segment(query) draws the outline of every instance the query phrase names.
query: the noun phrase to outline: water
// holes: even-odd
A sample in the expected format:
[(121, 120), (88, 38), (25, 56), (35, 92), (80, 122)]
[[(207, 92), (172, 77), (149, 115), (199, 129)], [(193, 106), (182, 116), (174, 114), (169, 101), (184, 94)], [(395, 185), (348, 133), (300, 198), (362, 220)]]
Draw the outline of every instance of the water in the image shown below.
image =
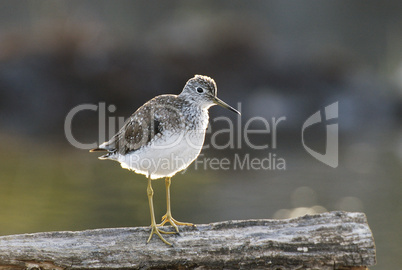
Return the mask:
[[(171, 190), (173, 216), (182, 222), (205, 223), (234, 219), (271, 218), (280, 218), (300, 215), (306, 213), (337, 210), (360, 211), (366, 214), (376, 242), (378, 265), (371, 269), (393, 269), (402, 262), (399, 255), (402, 251), (400, 225), (402, 221), (401, 200), (401, 163), (393, 143), (399, 139), (399, 135), (396, 131), (376, 144), (369, 142), (351, 142), (341, 148), (340, 166), (336, 169), (325, 166), (303, 152), (289, 149), (277, 154), (286, 158), (286, 170), (231, 170), (205, 171), (199, 166), (196, 170), (193, 165), (186, 173), (177, 175), (173, 178)], [(145, 177), (122, 169), (117, 162), (98, 160), (93, 153), (54, 144), (33, 144), (27, 140), (5, 137), (0, 152), (0, 235), (63, 230), (82, 230), (96, 228), (136, 226), (148, 226), (150, 222)], [(164, 180), (153, 181), (156, 218), (160, 218), (166, 211)], [(214, 152), (204, 151), (204, 157), (215, 157)]]

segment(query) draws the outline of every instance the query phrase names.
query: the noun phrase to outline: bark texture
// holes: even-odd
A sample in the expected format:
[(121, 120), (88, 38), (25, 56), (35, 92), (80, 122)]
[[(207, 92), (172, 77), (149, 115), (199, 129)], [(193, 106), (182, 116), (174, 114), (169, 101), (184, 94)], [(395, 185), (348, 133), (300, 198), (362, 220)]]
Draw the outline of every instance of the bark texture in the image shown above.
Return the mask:
[(181, 235), (165, 235), (166, 239), (173, 243), (173, 247), (167, 246), (155, 235), (148, 245), (146, 241), (151, 230), (147, 227), (98, 229), (82, 231), (49, 232), (6, 236), (0, 237), (0, 270), (9, 269), (146, 269), (271, 269), (279, 270), (288, 269), (364, 269), (375, 264), (375, 246), (372, 234), (363, 213), (330, 212), (316, 215), (308, 215), (298, 218), (282, 220), (253, 220), (227, 221), (189, 227), (180, 227)]

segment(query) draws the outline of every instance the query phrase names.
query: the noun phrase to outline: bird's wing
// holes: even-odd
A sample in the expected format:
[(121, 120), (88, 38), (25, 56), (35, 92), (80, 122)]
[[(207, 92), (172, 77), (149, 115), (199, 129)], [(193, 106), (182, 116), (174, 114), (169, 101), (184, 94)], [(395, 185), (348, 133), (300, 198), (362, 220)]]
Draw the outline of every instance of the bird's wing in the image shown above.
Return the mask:
[(146, 119), (146, 121), (138, 121), (138, 119), (134, 119), (128, 122), (123, 131), (119, 135), (117, 143), (117, 149), (119, 153), (124, 154), (134, 151), (146, 145), (159, 133), (161, 133), (161, 126), (160, 121), (155, 119), (151, 116)]
[(139, 109), (128, 119), (124, 125), (116, 135), (110, 140), (106, 143), (101, 146), (110, 152), (117, 152), (121, 154), (125, 154), (137, 150), (146, 145), (158, 134), (162, 132), (162, 128), (161, 121), (157, 117), (152, 111), (149, 106), (145, 105)]
[(96, 149), (90, 151), (108, 151), (109, 153), (103, 157), (107, 157), (115, 153), (124, 154), (137, 150), (146, 145), (156, 136), (161, 136), (165, 129), (173, 131), (184, 127), (184, 120), (180, 113), (180, 106), (177, 105), (177, 96), (171, 95), (161, 95), (149, 101), (142, 106), (134, 113), (130, 117), (116, 135), (115, 135), (108, 141), (102, 144)]

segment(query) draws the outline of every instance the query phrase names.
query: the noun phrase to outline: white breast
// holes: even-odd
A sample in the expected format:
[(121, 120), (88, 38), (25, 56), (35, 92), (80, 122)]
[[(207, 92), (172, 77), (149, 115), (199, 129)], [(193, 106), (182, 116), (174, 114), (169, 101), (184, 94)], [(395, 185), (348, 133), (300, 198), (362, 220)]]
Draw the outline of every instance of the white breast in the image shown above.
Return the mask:
[(194, 130), (178, 133), (165, 132), (162, 136), (156, 138), (147, 145), (136, 151), (123, 155), (119, 154), (115, 159), (120, 162), (122, 167), (150, 177), (151, 179), (155, 179), (165, 177), (170, 177), (174, 175), (178, 172), (186, 168), (196, 159), (200, 152), (204, 142), (205, 134), (205, 129), (203, 128), (198, 130)]

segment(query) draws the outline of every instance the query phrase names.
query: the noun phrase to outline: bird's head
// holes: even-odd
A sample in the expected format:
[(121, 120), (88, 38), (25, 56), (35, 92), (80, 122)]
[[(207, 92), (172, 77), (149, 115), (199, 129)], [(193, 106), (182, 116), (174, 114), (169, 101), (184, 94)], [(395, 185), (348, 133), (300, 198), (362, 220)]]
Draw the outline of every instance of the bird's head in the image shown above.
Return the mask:
[(207, 76), (199, 75), (195, 75), (194, 77), (188, 80), (180, 96), (184, 97), (198, 103), (203, 108), (207, 109), (212, 106), (217, 105), (221, 106), (234, 112), (240, 115), (240, 112), (235, 109), (217, 97), (217, 87), (215, 81), (211, 78)]

